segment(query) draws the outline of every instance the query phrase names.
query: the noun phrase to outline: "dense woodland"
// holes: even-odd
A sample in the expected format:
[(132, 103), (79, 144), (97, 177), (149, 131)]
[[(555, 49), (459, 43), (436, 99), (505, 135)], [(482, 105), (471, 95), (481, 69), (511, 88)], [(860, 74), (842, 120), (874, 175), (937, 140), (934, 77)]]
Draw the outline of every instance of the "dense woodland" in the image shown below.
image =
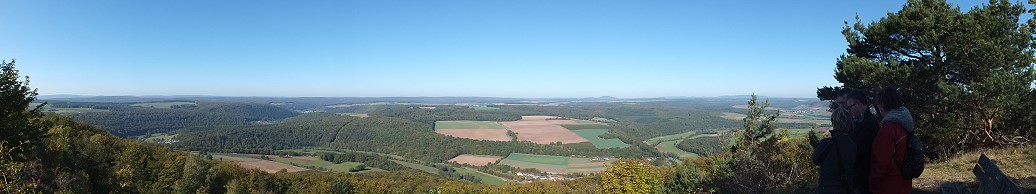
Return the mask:
[(169, 132), (191, 127), (238, 126), (249, 125), (249, 121), (265, 121), (282, 119), (295, 116), (299, 113), (271, 105), (248, 103), (221, 103), (199, 102), (197, 106), (183, 106), (168, 108), (135, 107), (128, 103), (92, 103), (60, 102), (50, 106), (65, 108), (94, 108), (110, 110), (107, 112), (92, 112), (71, 114), (74, 119), (97, 125), (116, 135), (124, 137)]

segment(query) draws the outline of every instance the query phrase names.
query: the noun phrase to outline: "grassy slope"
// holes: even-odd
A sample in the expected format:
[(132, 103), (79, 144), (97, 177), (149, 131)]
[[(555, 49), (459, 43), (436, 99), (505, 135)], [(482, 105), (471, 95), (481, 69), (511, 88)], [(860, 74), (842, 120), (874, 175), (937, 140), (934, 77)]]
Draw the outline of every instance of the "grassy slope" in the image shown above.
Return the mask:
[(504, 185), (508, 183), (508, 182), (500, 178), (486, 174), (480, 172), (476, 170), (467, 168), (466, 167), (463, 167), (459, 168), (455, 168), (458, 173), (463, 174), (470, 174), (475, 176), (481, 179), (483, 184), (496, 185)]
[(324, 168), (329, 169), (335, 172), (349, 172), (349, 170), (355, 167), (364, 164), (360, 162), (345, 162), (338, 164), (318, 159), (306, 162), (291, 160), (277, 156), (269, 156), (271, 160), (276, 162), (290, 165), (294, 163), (297, 166), (312, 166)]
[(1036, 191), (1036, 161), (1029, 157), (1029, 151), (1033, 148), (1006, 148), (1002, 149), (993, 149), (966, 153), (959, 157), (945, 161), (936, 163), (928, 164), (923, 174), (917, 179), (915, 179), (913, 185), (916, 190), (921, 190), (927, 192), (938, 192), (938, 185), (945, 182), (964, 182), (974, 189), (978, 187), (975, 182), (975, 177), (972, 171), (981, 153), (985, 153), (990, 159), (994, 160), (1003, 172), (1021, 186), (1027, 189), (1028, 192)]
[(607, 129), (584, 129), (582, 130), (573, 130), (573, 132), (582, 137), (588, 140), (597, 148), (605, 149), (610, 148), (623, 148), (631, 146), (625, 143), (618, 139), (604, 139), (599, 137), (599, 135), (609, 132)]
[(439, 175), (439, 170), (433, 167), (426, 166), (419, 164), (413, 163), (397, 160), (392, 160), (392, 161), (404, 166), (418, 170), (424, 171), (432, 174)]
[(689, 132), (671, 135), (662, 136), (649, 139), (644, 141), (646, 144), (653, 145), (657, 145), (662, 142), (669, 141), (675, 141), (683, 139), (692, 135), (696, 133), (696, 131), (691, 131)]
[(698, 157), (699, 155), (689, 152), (683, 150), (676, 147), (676, 144), (680, 142), (679, 140), (675, 141), (666, 141), (662, 142), (657, 145), (659, 149), (663, 151), (668, 153), (672, 153), (676, 155), (681, 159), (692, 159)]
[(513, 153), (504, 159), (535, 163), (555, 165), (564, 166), (568, 166), (569, 162), (569, 157), (557, 156), (537, 155), (527, 154)]
[[(482, 179), (482, 183), (492, 185), (503, 185), (507, 184), (507, 181), (501, 179), (472, 169), (464, 168), (455, 168), (458, 172), (463, 173), (471, 174)], [(433, 174), (439, 175), (439, 169), (432, 167), (426, 166), (419, 164), (402, 161), (396, 160), (392, 160), (392, 161), (407, 167), (419, 170)]]

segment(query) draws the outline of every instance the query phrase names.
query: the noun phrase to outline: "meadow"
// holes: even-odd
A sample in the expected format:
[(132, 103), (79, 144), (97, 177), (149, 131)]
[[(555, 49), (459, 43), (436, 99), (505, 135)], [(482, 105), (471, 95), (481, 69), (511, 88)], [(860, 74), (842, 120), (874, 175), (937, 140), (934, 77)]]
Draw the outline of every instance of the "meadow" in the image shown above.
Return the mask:
[(631, 146), (625, 143), (618, 139), (604, 139), (598, 136), (606, 133), (609, 131), (606, 129), (584, 129), (580, 130), (573, 130), (573, 132), (577, 134), (590, 141), (595, 147), (603, 149), (614, 148), (623, 148)]
[(593, 161), (588, 158), (579, 158), (559, 156), (540, 155), (516, 153), (512, 153), (498, 163), (502, 164), (525, 169), (534, 168), (540, 171), (552, 173), (588, 173), (599, 172), (605, 170), (607, 162), (597, 161)]

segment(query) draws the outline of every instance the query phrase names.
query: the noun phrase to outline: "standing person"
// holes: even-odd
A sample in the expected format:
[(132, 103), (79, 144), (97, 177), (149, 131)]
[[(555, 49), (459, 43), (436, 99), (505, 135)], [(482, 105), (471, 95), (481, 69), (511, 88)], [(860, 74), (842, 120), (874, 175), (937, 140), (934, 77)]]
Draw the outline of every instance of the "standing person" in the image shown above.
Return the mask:
[(851, 126), (851, 119), (848, 113), (845, 109), (839, 108), (833, 111), (831, 117), (832, 130), (829, 131), (831, 137), (821, 140), (812, 155), (812, 159), (813, 163), (820, 166), (819, 184), (817, 190), (817, 194), (847, 194), (852, 192), (852, 177), (857, 176), (854, 169), (857, 149), (848, 130)]
[(871, 191), (875, 193), (910, 193), (912, 188), (912, 183), (911, 179), (906, 179), (902, 176), (900, 168), (906, 154), (907, 136), (907, 131), (911, 131), (915, 128), (911, 113), (904, 105), (901, 99), (900, 93), (893, 87), (887, 87), (878, 91), (876, 97), (878, 111), (883, 117), (881, 126), (874, 140), (872, 150), (872, 155), (870, 161), (869, 178)]
[(845, 96), (846, 103), (844, 107), (852, 119), (852, 136), (857, 145), (857, 155), (855, 164), (856, 176), (853, 177), (852, 186), (855, 188), (853, 193), (860, 193), (867, 194), (871, 193), (868, 186), (869, 182), (868, 176), (870, 167), (871, 154), (872, 144), (879, 128), (878, 119), (869, 111), (868, 96), (863, 90), (849, 89)]

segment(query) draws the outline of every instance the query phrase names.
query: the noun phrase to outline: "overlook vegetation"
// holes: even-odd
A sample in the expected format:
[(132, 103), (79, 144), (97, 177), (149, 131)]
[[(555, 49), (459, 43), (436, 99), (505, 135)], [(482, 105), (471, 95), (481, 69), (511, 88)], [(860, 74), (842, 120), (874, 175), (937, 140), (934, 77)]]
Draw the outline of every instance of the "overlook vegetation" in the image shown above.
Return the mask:
[[(824, 112), (803, 113), (792, 119), (782, 111), (796, 107), (825, 108), (826, 103), (818, 100), (735, 98), (644, 99), (634, 102), (552, 99), (536, 102), (510, 98), (335, 98), (183, 97), (172, 98), (100, 97), (77, 99), (37, 99), (37, 91), (20, 78), (13, 61), (0, 63), (0, 153), (0, 193), (514, 193), (801, 193), (815, 190), (819, 169), (808, 160), (819, 135), (816, 122), (786, 122), (781, 119), (817, 120)], [(847, 54), (838, 58), (834, 75), (842, 86), (824, 86), (816, 91), (820, 100), (834, 100), (836, 90), (847, 87), (872, 91), (883, 86), (900, 86), (918, 124), (917, 128), (933, 160), (914, 188), (929, 190), (942, 181), (969, 181), (967, 174), (978, 152), (989, 152), (1016, 181), (1032, 181), (1036, 176), (1031, 167), (1036, 163), (1036, 111), (1034, 36), (1036, 20), (1021, 21), (1023, 14), (1035, 11), (1007, 1), (993, 1), (965, 12), (943, 0), (909, 1), (901, 10), (871, 23), (846, 23), (843, 33), (848, 43)], [(603, 122), (595, 125), (563, 125), (566, 130), (588, 130), (602, 146), (588, 142), (539, 144), (527, 141), (482, 141), (435, 134), (437, 121), (516, 121), (534, 114)], [(299, 172), (263, 172), (210, 158), (215, 154), (255, 154), (262, 159), (283, 160), (267, 156), (303, 156), (321, 160), (300, 164)], [(567, 177), (572, 180), (517, 182), (521, 173), (542, 173), (539, 169), (507, 165), (513, 161), (545, 164), (568, 169), (576, 158), (585, 163), (606, 161), (607, 170)], [(449, 161), (462, 154), (501, 157), (506, 161), (479, 166)], [(162, 137), (162, 144), (124, 138), (129, 136)], [(509, 181), (487, 185), (489, 178)], [(668, 148), (687, 152), (683, 157)]]

